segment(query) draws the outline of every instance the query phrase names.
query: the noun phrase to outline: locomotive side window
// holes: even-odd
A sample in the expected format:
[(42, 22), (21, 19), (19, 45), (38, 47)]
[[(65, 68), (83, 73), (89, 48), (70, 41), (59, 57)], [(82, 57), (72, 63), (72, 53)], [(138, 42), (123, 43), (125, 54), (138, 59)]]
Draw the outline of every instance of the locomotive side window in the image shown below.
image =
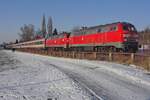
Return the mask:
[(105, 32), (105, 27), (102, 27), (101, 30), (101, 32)]
[(117, 31), (117, 25), (112, 25), (111, 27), (110, 25), (109, 31), (112, 32)]
[(92, 29), (88, 30), (84, 33), (87, 34), (92, 34), (96, 33), (96, 30), (95, 29)]
[(101, 28), (100, 27), (97, 31), (98, 33), (101, 32)]
[(113, 29), (113, 31), (117, 31), (118, 30), (117, 26), (114, 26)]
[(101, 32), (103, 33), (104, 32), (108, 32), (109, 31), (109, 27), (107, 26), (103, 27), (102, 26)]
[(129, 26), (125, 25), (123, 26), (123, 30), (129, 31), (128, 27)]

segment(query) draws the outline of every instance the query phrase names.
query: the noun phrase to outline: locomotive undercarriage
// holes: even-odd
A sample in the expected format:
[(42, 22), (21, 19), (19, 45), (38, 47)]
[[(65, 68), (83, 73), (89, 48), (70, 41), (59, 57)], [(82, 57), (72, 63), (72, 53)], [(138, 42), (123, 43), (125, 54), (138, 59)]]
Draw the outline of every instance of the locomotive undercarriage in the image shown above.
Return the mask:
[(66, 49), (69, 51), (83, 52), (93, 52), (91, 51), (96, 52), (123, 52), (123, 49), (121, 48), (117, 48), (113, 46), (89, 46), (91, 47), (86, 46), (82, 47), (84, 46), (80, 47), (73, 47)]
[(138, 49), (138, 42), (124, 42), (123, 45), (124, 49), (122, 50), (125, 52), (134, 52), (135, 53)]

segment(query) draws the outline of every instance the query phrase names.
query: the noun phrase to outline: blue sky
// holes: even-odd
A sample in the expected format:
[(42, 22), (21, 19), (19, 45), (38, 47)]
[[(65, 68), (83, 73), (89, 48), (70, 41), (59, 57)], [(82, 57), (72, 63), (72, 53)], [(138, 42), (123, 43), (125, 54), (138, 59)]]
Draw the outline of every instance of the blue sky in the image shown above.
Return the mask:
[(71, 30), (74, 26), (91, 26), (103, 24), (111, 23), (119, 21), (125, 21), (134, 24), (137, 29), (140, 30), (147, 26), (150, 26), (150, 15), (149, 11), (150, 9), (150, 0), (0, 0), (0, 43), (3, 41), (12, 41), (19, 37), (17, 33), (21, 32), (20, 31), (20, 27), (24, 25), (25, 24), (31, 24), (35, 25), (36, 30), (37, 29), (41, 27), (41, 21), (43, 13), (45, 13), (46, 17), (51, 16), (53, 21), (53, 26), (57, 28), (60, 31), (67, 31)]

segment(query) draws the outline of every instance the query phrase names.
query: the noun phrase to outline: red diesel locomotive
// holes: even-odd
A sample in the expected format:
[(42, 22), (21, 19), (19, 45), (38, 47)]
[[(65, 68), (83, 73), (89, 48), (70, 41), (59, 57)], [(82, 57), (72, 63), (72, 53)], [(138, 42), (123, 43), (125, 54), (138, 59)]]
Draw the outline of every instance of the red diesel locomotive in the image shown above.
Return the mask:
[[(41, 39), (40, 46), (38, 46), (33, 45), (33, 48), (37, 47), (42, 48), (48, 48), (44, 50), (58, 50), (77, 51), (93, 51), (110, 52), (108, 51), (117, 52), (121, 52), (119, 51), (128, 52), (136, 52), (138, 49), (138, 36), (137, 32), (135, 28), (132, 24), (124, 22), (119, 22), (110, 24), (105, 25), (101, 25), (92, 27), (85, 27), (75, 32), (69, 33), (63, 33), (53, 36), (48, 37), (50, 38), (45, 39)], [(21, 46), (22, 43), (20, 43), (12, 46), (14, 47), (12, 48), (28, 48), (28, 45), (24, 46)], [(37, 44), (38, 41), (36, 39), (34, 43), (34, 41), (31, 41), (35, 44)], [(24, 45), (29, 42), (25, 42), (23, 43)], [(32, 45), (29, 45), (30, 49)], [(19, 47), (17, 46), (19, 45)], [(39, 42), (38, 44), (39, 45)]]
[(138, 50), (138, 36), (137, 32), (135, 28), (132, 24), (123, 22), (118, 22), (116, 23), (109, 24), (105, 25), (101, 25), (87, 28), (84, 28), (77, 32), (73, 33), (70, 34), (69, 41), (69, 48), (74, 50), (81, 51), (89, 50), (98, 51), (122, 51), (126, 52), (130, 51), (135, 52)]

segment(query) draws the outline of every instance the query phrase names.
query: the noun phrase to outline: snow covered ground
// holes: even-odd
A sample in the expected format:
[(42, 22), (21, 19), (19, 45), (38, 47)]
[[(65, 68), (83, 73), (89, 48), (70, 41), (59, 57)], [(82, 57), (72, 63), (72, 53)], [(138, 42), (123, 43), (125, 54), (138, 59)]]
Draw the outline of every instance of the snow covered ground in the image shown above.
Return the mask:
[[(0, 99), (7, 98), (14, 98), (14, 100), (18, 97), (22, 99), (27, 100), (33, 99), (35, 100), (40, 99), (45, 100), (48, 98), (57, 98), (57, 100), (93, 100), (90, 94), (82, 87), (86, 86), (91, 90), (95, 92), (95, 94), (101, 97), (105, 100), (150, 100), (150, 76), (147, 72), (138, 69), (134, 67), (107, 62), (97, 61), (82, 60), (62, 58), (44, 56), (32, 54), (17, 52), (13, 53), (9, 51), (2, 51), (2, 54), (9, 55), (10, 59), (10, 66), (14, 65), (14, 67), (8, 67), (4, 68), (5, 64), (1, 65), (0, 66), (3, 69), (0, 73)], [(79, 84), (75, 83), (76, 80)]]
[(57, 69), (52, 66), (42, 62), (40, 59), (37, 59), (37, 56), (28, 54), (18, 53), (17, 52), (13, 53), (10, 51), (0, 51), (0, 100), (90, 100), (93, 98), (90, 94), (71, 79), (66, 75)]

